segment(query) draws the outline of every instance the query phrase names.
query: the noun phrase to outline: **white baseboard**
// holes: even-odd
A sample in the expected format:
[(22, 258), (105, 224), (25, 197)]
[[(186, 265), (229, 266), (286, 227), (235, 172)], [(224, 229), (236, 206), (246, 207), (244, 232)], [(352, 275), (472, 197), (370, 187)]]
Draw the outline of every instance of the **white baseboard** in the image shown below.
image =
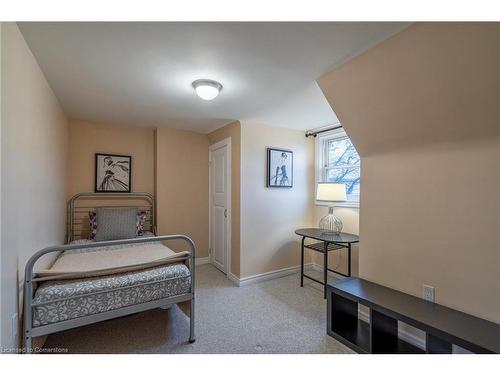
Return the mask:
[[(238, 286), (244, 286), (256, 283), (274, 279), (279, 278), (290, 275), (296, 273), (300, 271), (300, 264), (299, 266), (295, 266), (267, 272), (259, 274), (248, 276), (241, 278), (236, 277), (234, 274), (230, 273), (227, 277), (231, 280)], [(304, 265), (306, 269), (311, 269), (313, 264), (309, 263)]]
[(197, 266), (207, 264), (209, 263), (209, 257), (205, 257), (203, 258), (195, 258), (195, 265)]
[(240, 280), (237, 276), (230, 272), (228, 276), (229, 279), (238, 286), (240, 286)]
[[(414, 333), (404, 327), (398, 327), (398, 334), (399, 338), (425, 351), (426, 342), (425, 344), (425, 337), (420, 337)], [(364, 322), (369, 323), (369, 315), (364, 311), (358, 309), (358, 318)]]
[[(243, 286), (265, 281), (283, 277), (296, 273), (300, 271), (300, 264), (299, 266), (295, 266), (267, 272), (250, 276), (239, 278), (235, 275), (231, 273), (227, 277), (232, 281), (238, 286)], [(308, 263), (304, 265), (305, 270), (313, 270), (319, 272), (323, 272), (323, 266), (315, 263)], [(329, 275), (339, 279), (344, 278), (340, 275), (329, 273)]]

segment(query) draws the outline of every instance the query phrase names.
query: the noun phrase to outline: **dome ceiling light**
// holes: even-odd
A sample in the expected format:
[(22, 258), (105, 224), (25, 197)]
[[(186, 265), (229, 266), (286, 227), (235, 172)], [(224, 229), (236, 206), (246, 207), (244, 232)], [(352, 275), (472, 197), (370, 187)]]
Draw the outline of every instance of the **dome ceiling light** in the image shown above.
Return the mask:
[(221, 91), (223, 87), (220, 83), (212, 80), (204, 79), (200, 79), (193, 82), (192, 85), (195, 90), (197, 94), (201, 99), (209, 101), (215, 99)]

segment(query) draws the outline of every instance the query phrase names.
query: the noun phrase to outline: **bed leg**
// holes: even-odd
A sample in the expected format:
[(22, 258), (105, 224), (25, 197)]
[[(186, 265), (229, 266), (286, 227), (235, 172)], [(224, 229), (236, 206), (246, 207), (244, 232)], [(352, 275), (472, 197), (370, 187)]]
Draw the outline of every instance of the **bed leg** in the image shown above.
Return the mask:
[(189, 343), (193, 343), (196, 341), (195, 334), (195, 325), (194, 318), (195, 320), (194, 307), (194, 294), (190, 301), (190, 332)]
[(33, 263), (29, 261), (25, 271), (25, 280), (23, 294), (24, 305), (23, 326), (23, 334), (22, 336), (24, 340), (22, 349), (22, 353), (26, 353), (29, 354), (33, 353), (32, 340), (32, 300), (33, 292), (32, 290), (33, 286), (31, 280), (32, 275)]
[(31, 354), (32, 352), (32, 341), (31, 334), (30, 330), (25, 332), (24, 349), (23, 353), (27, 354)]

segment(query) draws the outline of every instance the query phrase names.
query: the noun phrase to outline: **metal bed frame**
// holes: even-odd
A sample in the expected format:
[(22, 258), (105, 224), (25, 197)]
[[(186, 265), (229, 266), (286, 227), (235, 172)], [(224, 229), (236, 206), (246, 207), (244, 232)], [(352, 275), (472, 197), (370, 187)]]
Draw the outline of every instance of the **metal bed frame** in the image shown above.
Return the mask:
[[(146, 211), (146, 219), (144, 229), (153, 232), (156, 236), (156, 210), (155, 199), (152, 194), (143, 192), (123, 193), (99, 193), (83, 192), (75, 195), (68, 201), (67, 210), (67, 225), (66, 244), (74, 240), (82, 238), (87, 238), (89, 231), (89, 226), (88, 211), (94, 211), (98, 207), (137, 207), (138, 209)], [(123, 202), (138, 202), (137, 204), (124, 204)], [(103, 205), (96, 205), (91, 202), (96, 203), (100, 201), (103, 202)], [(116, 202), (122, 202), (120, 205), (113, 204)]]
[[(166, 235), (159, 236), (79, 244), (70, 244), (47, 247), (35, 253), (28, 261), (25, 267), (24, 294), (24, 348), (26, 353), (32, 353), (32, 338), (115, 318), (157, 308), (164, 307), (183, 302), (190, 302), (190, 329), (189, 342), (193, 343), (195, 339), (194, 323), (195, 315), (194, 311), (195, 297), (195, 245), (190, 237), (183, 235)], [(104, 246), (179, 240), (187, 242), (190, 248), (189, 255), (184, 259), (189, 261), (189, 267), (191, 275), (191, 292), (124, 307), (104, 312), (35, 327), (33, 327), (33, 308), (47, 303), (33, 304), (34, 291), (36, 283), (63, 278), (71, 274), (42, 277), (37, 277), (33, 269), (37, 261), (46, 254), (78, 249), (100, 247)], [(153, 196), (147, 193), (121, 193), (116, 195), (103, 193), (81, 193), (74, 196), (68, 203), (68, 241), (73, 240), (75, 223), (74, 217), (76, 200), (82, 197), (103, 198), (114, 198), (118, 197), (128, 199), (138, 197), (146, 198), (151, 204), (151, 227), (155, 234), (155, 209)], [(88, 296), (108, 293), (110, 291), (102, 291), (85, 294), (81, 296)], [(148, 284), (148, 282), (143, 282), (123, 289), (133, 288)], [(56, 301), (64, 301), (74, 297), (60, 298)]]

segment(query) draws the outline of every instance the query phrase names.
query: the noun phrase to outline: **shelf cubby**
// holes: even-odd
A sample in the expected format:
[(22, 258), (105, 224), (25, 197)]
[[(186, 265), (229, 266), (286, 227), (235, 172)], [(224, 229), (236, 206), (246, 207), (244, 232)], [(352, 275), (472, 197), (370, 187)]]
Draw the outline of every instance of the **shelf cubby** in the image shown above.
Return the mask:
[(331, 332), (335, 335), (337, 339), (353, 349), (358, 348), (364, 352), (369, 352), (370, 340), (369, 324), (359, 319), (358, 318), (358, 303), (349, 299), (343, 297), (339, 295), (335, 295), (331, 302), (334, 314), (330, 314), (330, 318), (329, 323)]
[(394, 354), (398, 353), (407, 354), (414, 354), (423, 353), (425, 351), (405, 341), (398, 337), (398, 320), (384, 314), (371, 308), (371, 319), (370, 317), (371, 325), (371, 352), (378, 354)]

